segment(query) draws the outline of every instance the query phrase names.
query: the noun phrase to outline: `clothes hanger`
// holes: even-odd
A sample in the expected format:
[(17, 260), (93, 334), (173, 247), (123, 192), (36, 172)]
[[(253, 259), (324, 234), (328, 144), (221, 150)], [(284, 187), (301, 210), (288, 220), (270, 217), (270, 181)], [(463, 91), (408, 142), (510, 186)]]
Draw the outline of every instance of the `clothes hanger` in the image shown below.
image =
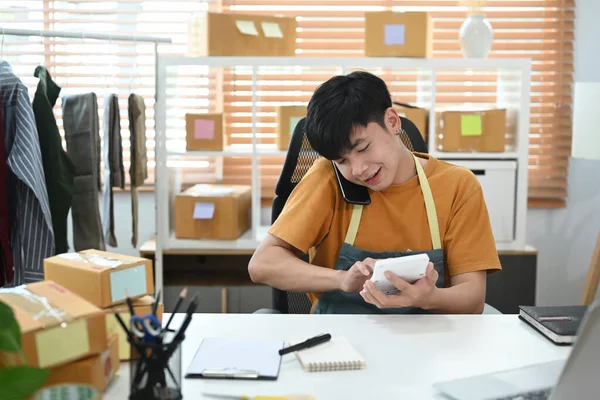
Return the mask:
[[(111, 85), (112, 87), (112, 92), (116, 92), (115, 86), (115, 81), (116, 79), (114, 71), (109, 78), (109, 74), (106, 75), (105, 78), (106, 85), (105, 90), (105, 94), (109, 94), (111, 91)], [(112, 43), (112, 36), (110, 33), (108, 37), (107, 47), (109, 51)], [(111, 58), (109, 58), (109, 60), (108, 69), (110, 72), (113, 68), (113, 63)], [(106, 53), (110, 55), (110, 51)]]
[[(134, 78), (134, 75), (137, 75), (137, 41), (135, 37), (134, 40), (134, 60), (135, 58), (133, 69), (130, 77), (129, 84), (129, 93), (131, 96), (132, 92), (132, 82)], [(138, 85), (140, 80), (138, 75)]]
[(42, 60), (40, 64), (41, 66), (45, 68), (45, 47), (44, 40), (43, 31), (44, 30), (40, 29), (40, 35), (39, 33), (42, 52)]
[(1, 39), (0, 50), (0, 60), (4, 59), (3, 58), (4, 42), (5, 36), (4, 31), (4, 27), (2, 27), (1, 29), (2, 41)]
[[(68, 67), (67, 72), (68, 70), (67, 75), (65, 81), (64, 88), (67, 89), (67, 92), (71, 92), (70, 88), (68, 87), (69, 77), (70, 79), (72, 69)], [(81, 32), (81, 41), (82, 45), (83, 45), (85, 41), (85, 37), (84, 32)], [(76, 67), (77, 68), (79, 68), (83, 63), (83, 59), (82, 57)]]

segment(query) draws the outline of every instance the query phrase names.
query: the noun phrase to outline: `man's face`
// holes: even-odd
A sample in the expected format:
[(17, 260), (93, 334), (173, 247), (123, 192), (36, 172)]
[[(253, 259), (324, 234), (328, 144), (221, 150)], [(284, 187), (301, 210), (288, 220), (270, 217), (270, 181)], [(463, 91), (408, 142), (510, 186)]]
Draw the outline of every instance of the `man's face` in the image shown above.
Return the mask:
[(398, 171), (400, 153), (399, 148), (399, 142), (396, 136), (373, 121), (365, 127), (358, 127), (351, 136), (351, 149), (341, 158), (334, 161), (345, 178), (354, 183), (365, 186), (374, 191), (382, 191), (386, 189), (393, 183)]

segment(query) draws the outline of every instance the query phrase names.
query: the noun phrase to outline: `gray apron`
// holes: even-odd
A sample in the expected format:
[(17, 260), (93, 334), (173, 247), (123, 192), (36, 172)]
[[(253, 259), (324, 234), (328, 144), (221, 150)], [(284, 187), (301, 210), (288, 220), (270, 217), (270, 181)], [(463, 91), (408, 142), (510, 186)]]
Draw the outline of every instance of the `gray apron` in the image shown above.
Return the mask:
[[(444, 284), (444, 263), (435, 204), (427, 178), (423, 169), (417, 158), (413, 155), (421, 190), (424, 200), (432, 242), (432, 250), (415, 252), (409, 251), (403, 252), (399, 251), (379, 252), (368, 251), (353, 246), (362, 213), (362, 205), (354, 205), (348, 230), (334, 269), (347, 271), (358, 261), (362, 261), (367, 258), (380, 259), (427, 253), (439, 276), (435, 286), (442, 288)], [(390, 308), (381, 309), (374, 305), (366, 302), (358, 293), (348, 293), (341, 291), (331, 291), (322, 293), (313, 313), (318, 314), (416, 314), (427, 313), (427, 311), (416, 307)]]

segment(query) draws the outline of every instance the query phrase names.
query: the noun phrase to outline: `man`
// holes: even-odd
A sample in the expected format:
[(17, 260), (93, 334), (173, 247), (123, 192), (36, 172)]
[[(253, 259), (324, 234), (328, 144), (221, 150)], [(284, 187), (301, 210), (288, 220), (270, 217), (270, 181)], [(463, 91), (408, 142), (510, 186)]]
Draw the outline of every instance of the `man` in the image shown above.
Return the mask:
[[(354, 72), (347, 76), (335, 76), (315, 90), (309, 105), (305, 125), (306, 135), (312, 147), (321, 155), (294, 190), (277, 220), (248, 263), (251, 279), (286, 291), (307, 292), (315, 313), (481, 313), (485, 304), (486, 272), (501, 269), (481, 187), (471, 171), (436, 159), (426, 154), (411, 153), (398, 137), (402, 129), (402, 121), (393, 107), (387, 87), (381, 79), (366, 72)], [(369, 279), (376, 259), (405, 256), (415, 253), (427, 253), (431, 261), (427, 269), (426, 276), (411, 284), (391, 274), (385, 275), (401, 292), (387, 296), (377, 289)], [(331, 161), (350, 182), (367, 187), (372, 202), (364, 207), (347, 203), (342, 197)], [(298, 257), (311, 250), (310, 265)]]

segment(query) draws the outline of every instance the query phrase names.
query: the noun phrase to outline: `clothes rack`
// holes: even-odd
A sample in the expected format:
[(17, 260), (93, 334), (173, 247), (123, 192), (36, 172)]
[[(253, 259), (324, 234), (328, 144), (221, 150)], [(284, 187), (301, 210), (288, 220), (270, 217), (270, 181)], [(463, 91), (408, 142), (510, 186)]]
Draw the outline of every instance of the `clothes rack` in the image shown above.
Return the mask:
[[(155, 72), (155, 88), (158, 79), (158, 44), (171, 44), (173, 39), (162, 37), (144, 36), (120, 34), (77, 31), (34, 30), (7, 28), (0, 26), (0, 46), (3, 46), (5, 36), (21, 36), (42, 37), (65, 38), (70, 38), (86, 40), (87, 39), (113, 42), (121, 41), (139, 43), (154, 43)], [(155, 89), (154, 94), (155, 104), (157, 100), (157, 93)]]

